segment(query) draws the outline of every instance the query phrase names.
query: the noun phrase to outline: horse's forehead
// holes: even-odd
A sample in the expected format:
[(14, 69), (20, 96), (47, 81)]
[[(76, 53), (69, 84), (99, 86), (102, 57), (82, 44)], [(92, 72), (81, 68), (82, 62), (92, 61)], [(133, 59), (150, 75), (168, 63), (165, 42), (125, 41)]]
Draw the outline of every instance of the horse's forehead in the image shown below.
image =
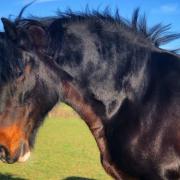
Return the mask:
[(4, 32), (0, 32), (0, 41), (5, 39), (5, 33)]
[[(0, 53), (1, 53), (5, 51), (5, 40), (0, 37)], [(1, 55), (1, 54), (0, 55)]]

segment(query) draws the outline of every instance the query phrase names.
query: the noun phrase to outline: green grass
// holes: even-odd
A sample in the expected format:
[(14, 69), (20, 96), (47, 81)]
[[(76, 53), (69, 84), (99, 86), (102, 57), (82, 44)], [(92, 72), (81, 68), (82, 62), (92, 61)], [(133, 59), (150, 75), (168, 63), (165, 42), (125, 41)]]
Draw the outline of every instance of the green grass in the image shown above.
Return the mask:
[(60, 180), (64, 179), (71, 180), (80, 180), (87, 178), (92, 179), (105, 180), (109, 180), (111, 179), (104, 171), (101, 166), (99, 158), (99, 153), (95, 142), (91, 134), (86, 126), (82, 120), (75, 114), (73, 115), (72, 111), (68, 106), (63, 105), (58, 111), (63, 113), (63, 117), (58, 117), (52, 113), (46, 120), (42, 127), (41, 127), (36, 140), (35, 148), (33, 152), (29, 161), (24, 163), (19, 163), (11, 165), (5, 164), (0, 162), (0, 180), (12, 179), (17, 180), (23, 179), (34, 180)]

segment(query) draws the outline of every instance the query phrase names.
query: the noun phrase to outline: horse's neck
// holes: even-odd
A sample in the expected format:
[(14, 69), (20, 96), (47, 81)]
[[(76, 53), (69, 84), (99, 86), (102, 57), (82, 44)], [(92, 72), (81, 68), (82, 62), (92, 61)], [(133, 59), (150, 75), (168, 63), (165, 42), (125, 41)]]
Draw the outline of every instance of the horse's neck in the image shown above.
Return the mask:
[[(77, 43), (76, 40), (73, 44), (77, 54), (79, 53), (85, 56), (80, 56), (80, 64), (77, 57), (75, 56), (67, 58), (69, 54), (74, 54), (74, 49), (56, 49), (56, 54), (54, 58), (55, 68), (56, 72), (62, 81), (63, 73), (58, 73), (63, 71), (71, 77), (74, 83), (74, 86), (82, 93), (86, 96), (91, 95), (90, 99), (100, 103), (104, 108), (104, 112), (105, 116), (109, 119), (113, 117), (117, 113), (121, 106), (123, 101), (128, 98), (132, 101), (136, 101), (142, 97), (145, 91), (145, 87), (147, 83), (147, 62), (149, 57), (149, 53), (146, 48), (140, 47), (134, 47), (131, 43), (131, 47), (124, 52), (113, 51), (115, 54), (107, 60), (107, 56), (104, 60), (103, 57), (96, 49), (93, 44), (93, 36), (91, 37), (88, 36), (92, 46), (90, 50), (87, 48), (81, 49), (79, 44), (83, 42), (83, 46), (87, 44), (83, 40)], [(74, 33), (75, 38), (77, 33)], [(63, 42), (67, 45), (69, 43)], [(130, 49), (135, 48), (132, 50)]]

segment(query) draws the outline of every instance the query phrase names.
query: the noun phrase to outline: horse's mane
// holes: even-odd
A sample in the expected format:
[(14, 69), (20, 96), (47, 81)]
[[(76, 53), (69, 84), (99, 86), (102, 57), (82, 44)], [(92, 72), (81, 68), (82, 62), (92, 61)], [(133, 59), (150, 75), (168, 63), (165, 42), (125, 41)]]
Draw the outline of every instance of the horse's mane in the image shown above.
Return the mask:
[[(42, 17), (44, 18), (31, 16), (30, 18), (23, 18), (23, 14), (24, 10), (29, 6), (27, 4), (21, 11), (18, 17), (16, 18), (15, 23), (19, 26), (28, 26), (32, 24), (40, 24), (43, 26), (47, 27), (51, 25), (51, 23), (57, 20), (62, 23), (67, 22), (74, 22), (86, 20), (106, 22), (123, 27), (126, 31), (130, 31), (134, 36), (140, 35), (142, 37), (146, 40), (147, 40), (156, 47), (160, 48), (159, 47), (168, 43), (172, 41), (176, 40), (180, 38), (180, 33), (174, 33), (170, 32), (171, 26), (171, 24), (164, 25), (161, 23), (156, 24), (153, 26), (149, 28), (148, 25), (146, 15), (141, 15), (139, 12), (139, 8), (135, 9), (132, 15), (131, 21), (120, 16), (120, 14), (118, 8), (114, 14), (113, 14), (109, 8), (105, 8), (105, 10), (103, 11), (95, 10), (91, 10), (87, 7), (85, 11), (83, 12), (74, 12), (70, 9), (69, 9), (64, 12), (58, 11), (56, 16)], [(175, 49), (177, 50), (172, 50), (172, 52), (176, 52), (180, 51), (180, 49)]]

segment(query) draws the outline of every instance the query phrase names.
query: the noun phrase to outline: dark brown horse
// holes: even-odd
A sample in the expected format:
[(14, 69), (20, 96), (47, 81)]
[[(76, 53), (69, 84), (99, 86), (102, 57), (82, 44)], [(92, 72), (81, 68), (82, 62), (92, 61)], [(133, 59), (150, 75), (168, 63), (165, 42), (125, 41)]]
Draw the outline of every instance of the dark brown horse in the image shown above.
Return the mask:
[(82, 14), (66, 13), (54, 18), (32, 19), (24, 19), (20, 17), (14, 22), (3, 19), (5, 31), (5, 42), (10, 43), (19, 54), (13, 57), (19, 57), (22, 61), (23, 73), (12, 81), (17, 83), (11, 97), (6, 95), (5, 103), (0, 118), (0, 142), (3, 159), (10, 163), (19, 160), (26, 160), (32, 146), (37, 130), (45, 116), (59, 100), (65, 102), (76, 110), (85, 121), (92, 133), (97, 143), (100, 152), (102, 164), (107, 173), (116, 179), (148, 179), (153, 180), (180, 179), (180, 146), (179, 142), (180, 136), (179, 132), (180, 120), (180, 84), (178, 80), (180, 76), (180, 57), (174, 53), (162, 50), (158, 46), (176, 38), (180, 35), (168, 34), (162, 36), (169, 27), (157, 25), (148, 30), (146, 26), (146, 20), (142, 17), (138, 22), (138, 10), (134, 13), (132, 23), (122, 20), (118, 14), (115, 19), (106, 11), (103, 15), (97, 12)]

